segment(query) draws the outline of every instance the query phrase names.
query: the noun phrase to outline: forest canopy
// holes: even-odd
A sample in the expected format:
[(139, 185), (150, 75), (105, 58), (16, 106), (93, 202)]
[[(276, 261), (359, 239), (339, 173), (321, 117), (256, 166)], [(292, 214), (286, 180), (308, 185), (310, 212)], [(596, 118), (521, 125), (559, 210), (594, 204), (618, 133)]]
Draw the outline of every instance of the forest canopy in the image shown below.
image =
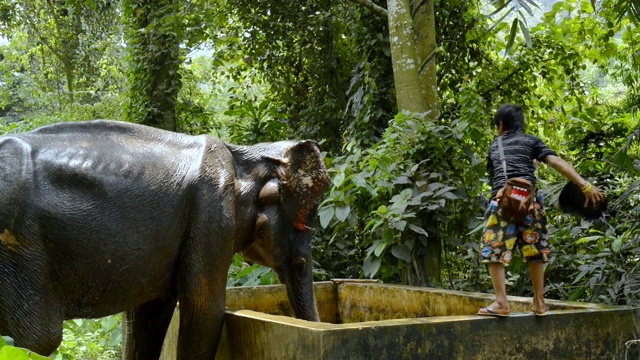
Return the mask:
[[(285, 0), (263, 1), (237, 0), (122, 0), (0, 0), (0, 132), (13, 133), (56, 122), (106, 118), (140, 123), (189, 134), (209, 134), (240, 145), (296, 138), (317, 140), (321, 145), (333, 181), (319, 208), (314, 243), (315, 278), (376, 278), (386, 282), (485, 292), (491, 289), (486, 270), (478, 264), (482, 217), (489, 193), (486, 169), (486, 148), (496, 135), (492, 115), (501, 103), (518, 103), (525, 109), (528, 132), (539, 137), (608, 195), (609, 207), (607, 218), (589, 222), (560, 212), (555, 205), (566, 179), (539, 163), (537, 174), (550, 221), (549, 230), (554, 257), (547, 267), (546, 297), (557, 299), (636, 305), (640, 304), (640, 166), (638, 140), (640, 133), (640, 4), (636, 1), (610, 0), (573, 1), (495, 0), (475, 1)], [(237, 255), (229, 274), (229, 286), (267, 284), (277, 281), (271, 270), (247, 263)], [(509, 292), (530, 297), (532, 290), (517, 258), (507, 272)]]

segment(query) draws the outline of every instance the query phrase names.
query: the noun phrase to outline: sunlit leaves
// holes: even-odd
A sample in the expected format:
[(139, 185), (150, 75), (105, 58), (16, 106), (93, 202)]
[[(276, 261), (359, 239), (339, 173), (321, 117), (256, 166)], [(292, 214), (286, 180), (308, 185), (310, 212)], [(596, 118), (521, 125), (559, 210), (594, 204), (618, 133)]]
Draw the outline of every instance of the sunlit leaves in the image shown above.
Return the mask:
[(20, 348), (9, 346), (4, 346), (3, 348), (0, 343), (0, 360), (44, 360), (49, 358), (41, 356), (36, 353)]
[(526, 22), (526, 13), (530, 16), (535, 16), (531, 7), (539, 8), (538, 4), (532, 0), (495, 0), (490, 2), (495, 8), (495, 10), (487, 16), (490, 18), (501, 13), (501, 15), (487, 31), (487, 32), (491, 32), (509, 16), (514, 13), (515, 16), (511, 23), (510, 31), (508, 35), (505, 50), (506, 55), (510, 53), (516, 38), (519, 28), (524, 38), (526, 43), (530, 48), (532, 45), (531, 38), (528, 26)]
[(96, 319), (74, 319), (63, 322), (63, 342), (53, 355), (53, 359), (89, 359), (104, 360), (117, 358), (121, 356), (123, 335), (122, 326), (122, 314)]
[(117, 32), (118, 5), (110, 1), (97, 1), (87, 5), (82, 1), (51, 1), (39, 0), (19, 2), (4, 0), (0, 2), (0, 30), (10, 49), (1, 51), (4, 56), (0, 81), (13, 85), (10, 89), (2, 88), (3, 92), (9, 90), (12, 105), (28, 111), (40, 109), (44, 112), (66, 110), (76, 104), (94, 103), (103, 97), (104, 93), (118, 89), (120, 78), (105, 75), (122, 73), (121, 67), (117, 72), (107, 72), (109, 68), (117, 67), (118, 63), (116, 52), (121, 38)]
[(243, 286), (247, 286), (270, 285), (279, 283), (277, 276), (271, 268), (256, 264), (250, 264), (244, 260), (240, 254), (235, 254), (233, 257), (232, 263), (230, 267), (227, 282), (227, 287)]

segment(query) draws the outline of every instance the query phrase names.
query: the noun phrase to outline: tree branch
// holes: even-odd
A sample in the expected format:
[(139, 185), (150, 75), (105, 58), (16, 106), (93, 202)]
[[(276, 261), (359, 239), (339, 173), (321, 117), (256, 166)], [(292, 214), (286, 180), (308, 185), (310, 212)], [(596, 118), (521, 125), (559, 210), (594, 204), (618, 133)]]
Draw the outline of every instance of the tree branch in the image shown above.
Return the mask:
[(49, 41), (47, 41), (38, 28), (34, 20), (30, 17), (28, 9), (25, 9), (22, 14), (21, 14), (31, 28), (34, 32), (36, 36), (42, 43), (46, 47), (62, 62), (65, 63), (65, 60), (63, 54), (53, 47)]
[(349, 0), (352, 2), (362, 5), (368, 9), (373, 13), (382, 17), (388, 17), (388, 13), (386, 9), (377, 5), (372, 1), (374, 0)]

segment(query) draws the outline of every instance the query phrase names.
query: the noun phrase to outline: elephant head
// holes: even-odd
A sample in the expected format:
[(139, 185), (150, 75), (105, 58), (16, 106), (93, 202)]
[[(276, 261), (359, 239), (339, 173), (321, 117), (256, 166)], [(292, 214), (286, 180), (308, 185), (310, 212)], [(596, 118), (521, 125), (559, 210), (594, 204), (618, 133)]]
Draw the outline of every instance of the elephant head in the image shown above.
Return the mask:
[(320, 198), (330, 182), (317, 144), (311, 141), (289, 142), (282, 142), (243, 147), (237, 146), (230, 146), (236, 162), (236, 175), (238, 179), (238, 198), (236, 214), (244, 220), (237, 236), (236, 251), (241, 251), (246, 258), (256, 263), (271, 267), (275, 270), (280, 280), (286, 287), (288, 296), (296, 317), (307, 320), (319, 321), (313, 290), (311, 247), (311, 230)]

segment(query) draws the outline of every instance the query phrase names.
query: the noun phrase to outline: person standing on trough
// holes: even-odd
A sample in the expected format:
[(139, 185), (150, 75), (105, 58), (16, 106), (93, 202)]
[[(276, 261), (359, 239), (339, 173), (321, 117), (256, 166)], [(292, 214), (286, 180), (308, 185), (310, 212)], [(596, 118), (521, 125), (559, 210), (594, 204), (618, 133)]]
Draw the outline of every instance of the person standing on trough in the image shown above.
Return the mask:
[[(571, 165), (560, 158), (540, 138), (524, 133), (525, 121), (522, 108), (518, 105), (508, 104), (500, 107), (495, 114), (494, 123), (499, 136), (489, 146), (487, 158), (487, 168), (492, 188), (492, 196), (485, 214), (484, 232), (481, 247), (481, 262), (487, 264), (495, 293), (495, 301), (488, 306), (479, 310), (477, 314), (493, 316), (509, 316), (510, 310), (506, 292), (505, 267), (511, 262), (513, 249), (518, 246), (530, 271), (534, 292), (532, 311), (538, 316), (548, 315), (548, 308), (544, 298), (544, 264), (548, 262), (551, 254), (547, 229), (547, 221), (543, 206), (542, 199), (538, 194), (534, 194), (532, 205), (521, 223), (515, 223), (504, 218), (500, 206), (502, 190), (508, 178), (523, 178), (533, 185), (534, 192), (536, 182), (534, 160), (546, 163), (582, 189), (586, 199), (585, 206), (595, 206), (605, 199), (602, 192), (579, 175)], [(502, 147), (502, 156), (499, 141)]]

